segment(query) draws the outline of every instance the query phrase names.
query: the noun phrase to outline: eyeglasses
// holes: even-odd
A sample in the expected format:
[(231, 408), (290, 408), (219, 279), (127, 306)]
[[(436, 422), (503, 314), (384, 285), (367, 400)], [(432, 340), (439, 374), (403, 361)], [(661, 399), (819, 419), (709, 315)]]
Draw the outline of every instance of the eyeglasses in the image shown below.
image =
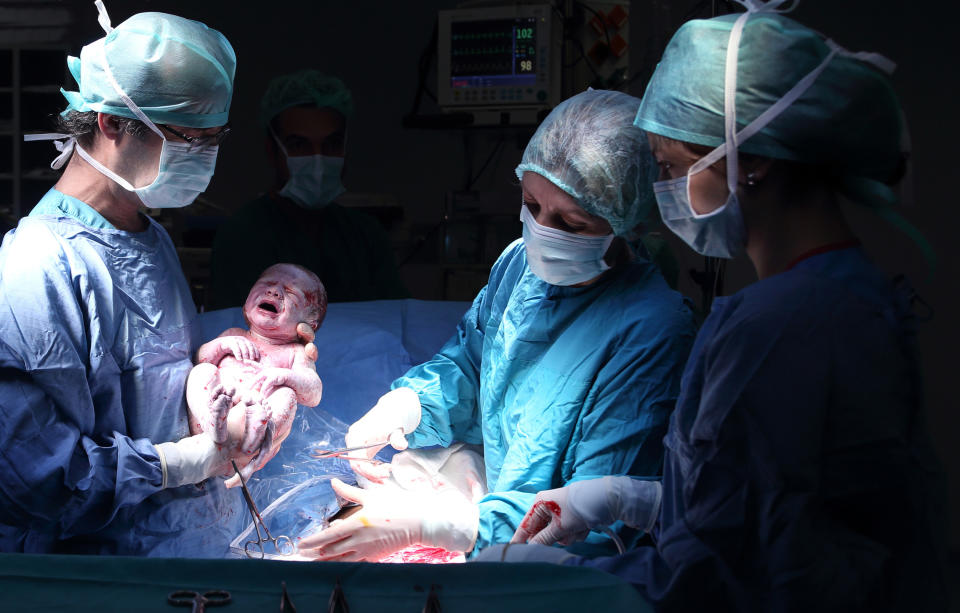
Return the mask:
[(211, 135), (195, 136), (190, 136), (173, 129), (166, 125), (159, 124), (159, 127), (182, 139), (189, 144), (191, 149), (200, 149), (212, 146), (219, 146), (226, 137), (232, 130), (230, 124), (227, 124), (216, 133)]

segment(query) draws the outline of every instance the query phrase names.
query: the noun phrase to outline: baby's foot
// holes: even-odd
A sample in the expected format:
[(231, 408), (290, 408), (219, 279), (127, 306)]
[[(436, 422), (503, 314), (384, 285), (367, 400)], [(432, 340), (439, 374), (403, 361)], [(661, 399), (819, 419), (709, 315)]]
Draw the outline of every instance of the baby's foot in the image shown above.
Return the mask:
[(227, 418), (233, 403), (234, 390), (226, 388), (222, 385), (217, 384), (211, 388), (208, 414), (210, 422), (205, 429), (209, 433), (216, 443), (222, 444), (228, 439), (227, 423)]

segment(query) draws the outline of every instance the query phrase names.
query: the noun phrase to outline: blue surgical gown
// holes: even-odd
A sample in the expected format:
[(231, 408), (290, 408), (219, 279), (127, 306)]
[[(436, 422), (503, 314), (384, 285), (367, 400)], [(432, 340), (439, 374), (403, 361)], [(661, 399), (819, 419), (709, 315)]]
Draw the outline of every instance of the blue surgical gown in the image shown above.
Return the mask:
[[(628, 474), (659, 475), (663, 454), (662, 439), (679, 391), (680, 376), (695, 333), (692, 314), (681, 295), (669, 289), (654, 265), (640, 257), (587, 287), (560, 287), (547, 284), (529, 271), (522, 239), (507, 247), (492, 269), (489, 280), (459, 324), (457, 332), (435, 356), (394, 382), (392, 387), (407, 386), (418, 392), (423, 408), (422, 424), (408, 437), (411, 446), (450, 445), (454, 440), (483, 445), (489, 494), (479, 504), (479, 528), (475, 552), (490, 544), (508, 542), (538, 492), (596, 476)], [(609, 545), (607, 541), (581, 550), (587, 554)]]
[(242, 523), (244, 508), (238, 492), (227, 493), (220, 479), (163, 490), (161, 464), (153, 444), (189, 436), (184, 391), (186, 377), (191, 367), (191, 324), (196, 314), (173, 244), (162, 227), (151, 219), (145, 232), (118, 231), (87, 204), (51, 189), (27, 218), (5, 236), (0, 252), (0, 551), (97, 553), (176, 556), (223, 556)]
[(914, 332), (906, 301), (856, 247), (812, 256), (790, 270), (761, 281), (732, 296), (717, 299), (695, 343), (666, 441), (662, 507), (654, 533), (656, 546), (640, 547), (624, 556), (574, 562), (611, 571), (631, 582), (662, 611), (918, 611), (945, 610), (945, 586), (940, 564), (944, 506), (942, 477), (923, 425), (920, 382), (913, 348)]

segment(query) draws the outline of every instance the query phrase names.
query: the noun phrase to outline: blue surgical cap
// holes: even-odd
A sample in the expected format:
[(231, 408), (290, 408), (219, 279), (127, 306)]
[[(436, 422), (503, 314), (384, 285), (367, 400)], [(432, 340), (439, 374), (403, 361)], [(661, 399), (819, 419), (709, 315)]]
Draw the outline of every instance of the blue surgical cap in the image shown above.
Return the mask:
[(94, 111), (136, 119), (135, 115), (122, 100), (105, 71), (106, 64), (123, 90), (151, 121), (158, 124), (169, 124), (194, 128), (218, 127), (227, 123), (233, 88), (236, 60), (233, 48), (222, 34), (199, 22), (164, 13), (149, 12), (134, 15), (110, 31), (106, 36), (83, 47), (79, 57), (68, 57), (68, 68), (79, 86), (79, 91), (61, 91), (69, 103), (64, 113)]
[[(833, 57), (809, 88), (798, 99), (752, 137), (738, 143), (740, 151), (761, 156), (830, 166), (841, 173), (856, 198), (869, 202), (877, 197), (881, 203), (891, 197), (883, 183), (898, 179), (903, 165), (901, 108), (888, 76), (864, 57), (893, 64), (877, 55), (842, 52)], [(647, 88), (635, 124), (648, 132), (685, 142), (714, 147), (724, 142), (724, 92), (728, 39), (738, 13), (707, 20), (687, 21), (672, 38)], [(777, 13), (756, 13), (747, 18), (739, 48), (735, 100), (738, 132), (782, 97), (827, 57), (834, 45), (818, 33)]]
[(640, 99), (616, 91), (589, 90), (563, 101), (543, 121), (527, 145), (516, 173), (519, 179), (525, 171), (540, 174), (572, 197), (585, 211), (608, 220), (616, 235), (626, 235), (647, 217), (654, 201), (651, 185), (657, 173), (645, 132), (632, 125)]
[(265, 126), (282, 111), (292, 107), (306, 105), (329, 108), (339, 112), (345, 117), (350, 117), (353, 112), (353, 102), (351, 92), (341, 80), (312, 69), (307, 69), (274, 78), (269, 84), (261, 100), (261, 122)]

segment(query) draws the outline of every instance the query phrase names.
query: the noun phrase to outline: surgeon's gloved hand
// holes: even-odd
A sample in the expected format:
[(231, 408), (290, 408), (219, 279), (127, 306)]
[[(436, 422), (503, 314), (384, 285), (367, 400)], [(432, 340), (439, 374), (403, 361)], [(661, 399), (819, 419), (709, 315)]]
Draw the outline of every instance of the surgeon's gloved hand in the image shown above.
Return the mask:
[[(217, 443), (209, 433), (202, 433), (184, 438), (176, 442), (166, 442), (155, 445), (161, 460), (163, 475), (162, 488), (175, 487), (200, 482), (217, 475), (229, 476), (235, 472), (232, 466), (234, 460), (242, 470), (254, 458), (263, 440), (266, 420), (251, 417), (250, 413), (259, 408), (259, 405), (251, 405), (242, 401), (230, 409), (227, 419), (228, 423), (224, 440)], [(217, 397), (226, 402), (230, 402), (233, 394), (222, 385), (216, 385), (210, 391), (211, 397)]]
[(565, 487), (539, 492), (510, 542), (549, 545), (555, 543), (570, 544), (584, 539), (590, 530), (600, 530), (619, 520), (632, 527), (651, 531), (659, 510), (662, 491), (660, 482), (633, 479), (625, 476), (607, 477), (575, 482)]
[(297, 325), (297, 334), (304, 343), (305, 358), (315, 363), (318, 358), (318, 351), (316, 346), (313, 342), (315, 338), (315, 332), (309, 324), (302, 322)]
[(420, 423), (421, 415), (421, 407), (419, 397), (415, 391), (406, 387), (399, 387), (382, 396), (374, 407), (367, 412), (362, 418), (350, 426), (345, 438), (345, 447), (351, 448), (382, 443), (372, 447), (351, 453), (348, 457), (362, 458), (350, 461), (351, 468), (359, 475), (375, 483), (381, 483), (390, 475), (390, 465), (370, 462), (379, 451), (388, 443), (398, 450), (407, 449), (407, 442), (404, 435), (413, 432)]
[(499, 544), (485, 548), (469, 562), (523, 562), (532, 563), (536, 562), (560, 564), (567, 564), (576, 560), (580, 557), (564, 549), (534, 544)]
[(334, 478), (330, 483), (339, 496), (362, 505), (362, 509), (346, 519), (334, 521), (329, 528), (299, 541), (298, 550), (301, 555), (324, 561), (378, 561), (391, 554), (415, 544), (444, 548), (449, 551), (468, 551), (473, 548), (477, 535), (479, 515), (478, 507), (464, 498), (457, 490), (449, 489), (434, 493), (414, 492), (392, 488), (381, 488), (366, 490), (347, 485)]

